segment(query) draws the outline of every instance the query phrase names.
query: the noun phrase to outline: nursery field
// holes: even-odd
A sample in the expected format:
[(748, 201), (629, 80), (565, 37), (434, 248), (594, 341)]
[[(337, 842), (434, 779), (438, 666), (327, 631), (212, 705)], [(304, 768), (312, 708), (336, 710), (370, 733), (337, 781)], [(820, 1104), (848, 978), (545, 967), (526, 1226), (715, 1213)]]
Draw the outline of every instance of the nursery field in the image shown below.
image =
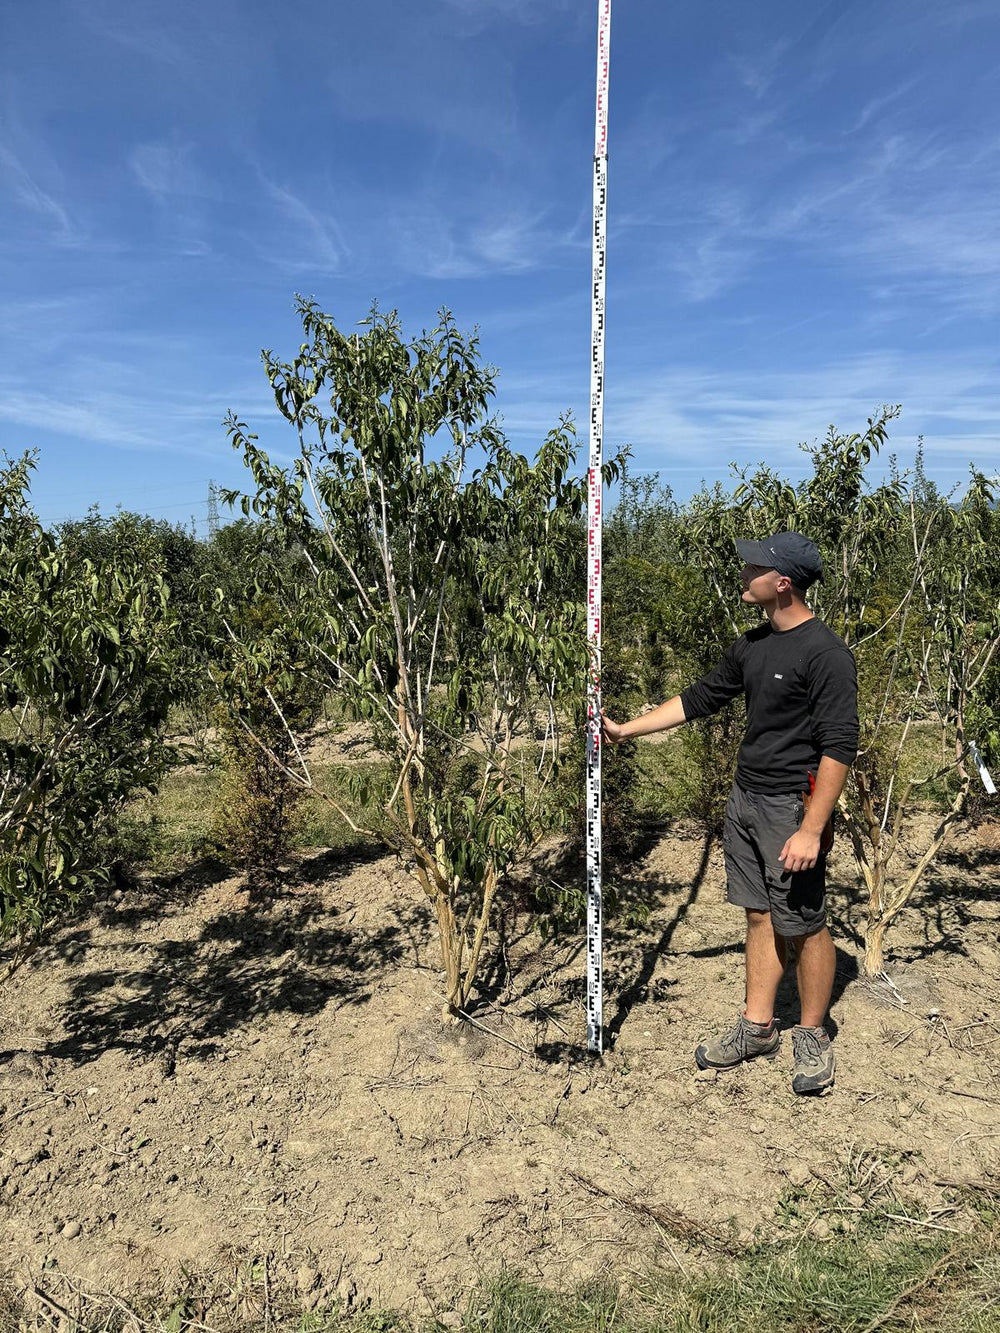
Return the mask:
[[(216, 1327), (253, 1320), (405, 1319), (485, 1327), (606, 1327), (631, 1321), (662, 1328), (864, 1328), (899, 1299), (884, 1328), (998, 1328), (993, 1227), (1000, 1182), (1000, 905), (995, 891), (1000, 844), (994, 824), (958, 825), (893, 930), (888, 985), (860, 977), (862, 900), (849, 848), (838, 843), (831, 866), (839, 970), (831, 1016), (841, 1065), (834, 1093), (819, 1100), (792, 1097), (788, 1043), (778, 1059), (719, 1076), (696, 1071), (691, 1054), (701, 1036), (728, 1022), (742, 1000), (740, 920), (725, 903), (721, 848), (691, 822), (667, 823), (629, 874), (628, 900), (645, 902), (649, 917), (610, 923), (606, 959), (608, 1048), (602, 1060), (585, 1054), (581, 938), (541, 939), (516, 903), (500, 915), (473, 1022), (441, 1022), (441, 970), (431, 922), (394, 858), (348, 838), (333, 848), (301, 848), (263, 888), (205, 855), (181, 867), (155, 864), (55, 931), (3, 993), (0, 1022), (0, 1250), (10, 1277), (10, 1318), (57, 1322), (60, 1328), (126, 1319), (111, 1299)], [(192, 842), (205, 772), (190, 764), (164, 783), (160, 811), (186, 810)], [(766, 1263), (773, 1274), (750, 1318), (731, 1297)], [(778, 1015), (795, 1021), (794, 980), (783, 982)], [(671, 1322), (706, 1305), (720, 1322)], [(914, 844), (932, 813), (914, 813)], [(544, 852), (524, 873), (544, 873)]]
[[(629, 477), (627, 450), (604, 462), (604, 482), (621, 484), (603, 542), (603, 658), (586, 635), (587, 480), (571, 418), (562, 416), (529, 457), (511, 447), (492, 409), (497, 374), (447, 312), (415, 338), (380, 309), (346, 333), (314, 301), (297, 301), (305, 339), (291, 362), (264, 353), (266, 379), (295, 441), (291, 466), (279, 466), (233, 411), (225, 425), (246, 466), (246, 490), (219, 493), (239, 514), (207, 538), (126, 510), (44, 528), (31, 507), (32, 453), (0, 469), (0, 1330), (95, 1333), (463, 1327), (480, 1330), (647, 1330), (651, 1333), (987, 1333), (998, 1325), (1000, 826), (986, 766), (1000, 769), (1000, 517), (991, 480), (973, 469), (964, 495), (941, 495), (915, 462), (874, 485), (865, 476), (899, 410), (883, 405), (861, 430), (808, 444), (806, 477), (793, 483), (761, 464), (679, 502), (655, 476)], [(732, 1021), (743, 1000), (742, 915), (726, 907), (718, 827), (744, 729), (743, 699), (652, 743), (606, 746), (602, 792), (606, 1054), (585, 1052), (583, 929), (586, 747), (598, 741), (583, 684), (597, 668), (608, 718), (632, 718), (713, 669), (762, 624), (739, 573), (738, 540), (808, 532), (827, 571), (807, 604), (851, 649), (858, 674), (856, 746), (852, 682), (842, 718), (853, 756), (830, 866), (838, 968), (829, 1023), (840, 1061), (836, 1089), (820, 1100), (791, 1094), (789, 1041), (776, 1061), (719, 1075), (694, 1070), (695, 1045)], [(805, 787), (830, 750), (812, 702), (813, 744), (794, 780)], [(822, 653), (788, 687), (822, 691)], [(786, 1028), (799, 1014), (790, 976), (778, 995)]]

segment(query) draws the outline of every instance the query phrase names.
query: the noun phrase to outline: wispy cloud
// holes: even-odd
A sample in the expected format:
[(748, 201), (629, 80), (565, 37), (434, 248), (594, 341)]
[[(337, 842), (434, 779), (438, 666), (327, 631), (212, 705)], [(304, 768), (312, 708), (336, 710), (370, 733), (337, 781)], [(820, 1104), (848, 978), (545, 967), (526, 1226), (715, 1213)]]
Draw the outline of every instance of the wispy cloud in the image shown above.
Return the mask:
[[(446, 141), (473, 145), (478, 152), (492, 159), (505, 157), (517, 148), (518, 111), (513, 67), (506, 43), (479, 46), (476, 60), (470, 58), (479, 24), (455, 24), (453, 10), (422, 6), (394, 7), (389, 23), (383, 7), (374, 6), (354, 14), (356, 44), (366, 57), (342, 54), (330, 76), (329, 87), (338, 115), (346, 121), (396, 125), (418, 148), (418, 137), (429, 133)], [(392, 78), (384, 78), (385, 69), (392, 68)]]
[(847, 357), (795, 372), (713, 371), (696, 365), (657, 375), (632, 376), (614, 386), (613, 406), (609, 405), (609, 435), (635, 443), (638, 465), (713, 476), (726, 471), (731, 461), (750, 464), (761, 461), (799, 473), (808, 465), (798, 450), (799, 442), (821, 439), (830, 423), (845, 431), (863, 429), (868, 416), (883, 401), (902, 402), (905, 413), (892, 429), (893, 447), (907, 453), (918, 433), (925, 436), (929, 468), (933, 471), (943, 456), (959, 455), (983, 465), (994, 465), (1000, 446), (1000, 392), (987, 357), (970, 364), (968, 357), (916, 357), (908, 351)]
[(629, 246), (644, 248), (658, 268), (677, 274), (679, 293), (694, 304), (730, 291), (794, 245), (799, 260), (838, 265), (851, 283), (882, 284), (892, 279), (897, 298), (908, 288), (912, 297), (985, 312), (1000, 309), (1000, 243), (995, 221), (1000, 212), (1000, 142), (974, 126), (959, 138), (936, 129), (880, 129), (879, 111), (868, 102), (862, 112), (861, 146), (836, 152), (788, 146), (773, 163), (766, 155), (751, 168), (725, 154), (709, 165), (699, 158), (700, 176), (692, 175), (683, 156), (643, 193), (641, 211), (621, 217), (612, 225), (645, 231), (645, 237), (630, 237)]
[(589, 245), (589, 233), (581, 223), (563, 228), (553, 221), (547, 210), (533, 209), (504, 198), (479, 197), (459, 215), (440, 207), (430, 197), (400, 208), (398, 216), (378, 235), (379, 252), (408, 274), (438, 279), (463, 279), (487, 276), (520, 274), (562, 262), (567, 255), (582, 256)]
[[(964, 475), (967, 462), (993, 472), (1000, 456), (1000, 388), (989, 356), (915, 354), (904, 349), (826, 359), (799, 370), (764, 369), (752, 371), (687, 362), (666, 369), (629, 369), (630, 357), (617, 357), (607, 384), (605, 441), (608, 451), (629, 443), (637, 470), (661, 470), (683, 494), (702, 477), (712, 480), (728, 475), (733, 464), (752, 467), (763, 462), (793, 477), (804, 475), (810, 465), (799, 444), (819, 442), (831, 424), (846, 433), (864, 429), (868, 418), (884, 402), (902, 402), (903, 416), (893, 424), (882, 462), (895, 452), (904, 462), (911, 457), (917, 436), (924, 435), (928, 472), (944, 480)], [(506, 429), (521, 447), (529, 447), (549, 429), (575, 396), (579, 431), (586, 433), (585, 388), (577, 363), (572, 376), (524, 372), (500, 378), (498, 404)]]
[(230, 407), (259, 422), (278, 419), (272, 396), (261, 385), (242, 374), (223, 386), (203, 384), (183, 388), (163, 382), (154, 383), (131, 362), (80, 356), (64, 368), (60, 390), (29, 387), (7, 375), (0, 377), (0, 420), (25, 431), (59, 435), (92, 445), (107, 445), (139, 452), (181, 454), (200, 458), (229, 457), (222, 419)]
[(729, 58), (729, 64), (736, 74), (740, 84), (758, 100), (764, 97), (771, 89), (774, 83), (778, 67), (784, 55), (791, 45), (791, 39), (786, 37), (779, 40), (765, 49), (757, 51), (751, 55), (745, 51), (732, 54)]
[(235, 0), (213, 0), (211, 7), (194, 0), (175, 0), (166, 7), (157, 0), (132, 0), (124, 6), (116, 0), (71, 0), (71, 7), (78, 21), (106, 42), (122, 47), (147, 61), (165, 68), (186, 86), (199, 83), (206, 72), (225, 77), (229, 86), (242, 78), (247, 50), (245, 38), (246, 26), (242, 6)]
[(141, 56), (169, 67), (180, 74), (189, 72), (187, 43), (182, 40), (178, 31), (171, 31), (162, 11), (158, 12), (143, 0), (131, 4), (124, 9), (110, 0), (85, 0), (75, 6), (78, 17), (103, 38), (120, 45)]
[(567, 37), (596, 26), (596, 17), (589, 7), (580, 5), (577, 0), (546, 0), (546, 4), (539, 4), (537, 0), (443, 0), (443, 8), (462, 21), (466, 33), (477, 33), (488, 27), (498, 25), (516, 25), (526, 28), (559, 27)]
[(71, 219), (67, 210), (52, 194), (45, 190), (31, 174), (10, 147), (0, 142), (0, 173), (16, 201), (24, 208), (54, 224), (53, 240), (58, 244), (75, 245), (81, 238), (80, 232)]
[(348, 253), (341, 229), (335, 219), (312, 205), (288, 186), (274, 181), (262, 174), (261, 181), (267, 196), (277, 208), (283, 242), (278, 246), (267, 245), (262, 252), (269, 260), (291, 271), (312, 271), (335, 275), (343, 270)]
[(136, 144), (129, 156), (129, 166), (141, 187), (158, 199), (176, 195), (188, 195), (205, 193), (206, 179), (192, 164), (193, 146), (171, 139)]
[(873, 120), (881, 116), (886, 109), (906, 97), (913, 88), (917, 86), (920, 81), (915, 77), (904, 81), (896, 87), (867, 101), (861, 109), (852, 126), (848, 129), (847, 133), (856, 133), (863, 129)]

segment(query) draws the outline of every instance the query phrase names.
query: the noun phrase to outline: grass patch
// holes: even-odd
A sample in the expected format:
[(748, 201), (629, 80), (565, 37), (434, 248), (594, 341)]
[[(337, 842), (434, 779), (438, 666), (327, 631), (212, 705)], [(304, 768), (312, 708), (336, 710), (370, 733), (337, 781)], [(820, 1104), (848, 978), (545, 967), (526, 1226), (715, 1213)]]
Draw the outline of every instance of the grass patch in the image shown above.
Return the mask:
[(184, 765), (165, 774), (157, 793), (144, 795), (129, 806), (119, 824), (119, 838), (122, 856), (133, 865), (162, 873), (175, 872), (209, 851), (214, 799), (218, 781), (215, 771)]
[[(119, 859), (133, 868), (160, 874), (173, 874), (204, 855), (225, 855), (216, 835), (216, 806), (221, 777), (219, 767), (187, 764), (167, 772), (157, 793), (144, 795), (130, 805), (120, 820), (114, 848)], [(293, 852), (322, 848), (347, 851), (368, 844), (371, 840), (354, 832), (334, 808), (316, 796), (306, 796), (298, 810), (292, 845)], [(314, 765), (314, 777), (319, 787), (328, 783), (332, 794), (337, 794), (337, 766)]]
[(633, 1333), (876, 1333), (997, 1333), (1000, 1328), (1000, 1259), (993, 1216), (989, 1217), (968, 1236), (903, 1230), (883, 1222), (823, 1242), (807, 1238), (763, 1242), (732, 1263), (714, 1265), (697, 1274), (660, 1270), (627, 1289), (612, 1282), (590, 1282), (570, 1294), (547, 1291), (508, 1274), (482, 1288), (470, 1303), (463, 1327), (485, 1333)]
[[(907, 1229), (874, 1221), (825, 1242), (802, 1237), (762, 1242), (735, 1261), (712, 1264), (701, 1271), (656, 1270), (626, 1286), (610, 1280), (592, 1280), (569, 1292), (552, 1291), (507, 1272), (477, 1286), (460, 1312), (443, 1321), (370, 1308), (348, 1311), (336, 1300), (306, 1312), (289, 1273), (256, 1258), (215, 1278), (189, 1275), (183, 1292), (141, 1298), (125, 1293), (87, 1293), (55, 1274), (40, 1287), (54, 1304), (68, 1313), (74, 1333), (117, 1333), (272, 1330), (276, 1333), (430, 1333), (456, 1325), (470, 1333), (744, 1333), (997, 1333), (1000, 1328), (1000, 1273), (995, 1214), (980, 1213), (978, 1225), (965, 1236)], [(0, 1282), (0, 1332), (63, 1327), (58, 1312)]]
[(690, 815), (693, 808), (697, 777), (693, 756), (678, 736), (652, 743), (639, 744), (637, 754), (638, 783), (635, 798), (637, 811), (643, 818), (654, 821)]

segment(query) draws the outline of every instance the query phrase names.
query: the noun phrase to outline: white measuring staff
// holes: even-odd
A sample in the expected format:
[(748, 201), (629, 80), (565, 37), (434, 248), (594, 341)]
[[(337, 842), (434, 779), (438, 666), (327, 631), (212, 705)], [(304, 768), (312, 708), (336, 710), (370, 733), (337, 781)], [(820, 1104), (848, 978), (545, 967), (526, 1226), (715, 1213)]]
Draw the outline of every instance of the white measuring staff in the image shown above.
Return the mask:
[(595, 126), (591, 378), (590, 445), (588, 483), (588, 578), (587, 625), (590, 654), (587, 703), (588, 711), (586, 786), (587, 870), (587, 974), (586, 999), (588, 1051), (600, 1054), (603, 1048), (601, 765), (601, 592), (605, 314), (608, 96), (611, 0), (599, 0)]

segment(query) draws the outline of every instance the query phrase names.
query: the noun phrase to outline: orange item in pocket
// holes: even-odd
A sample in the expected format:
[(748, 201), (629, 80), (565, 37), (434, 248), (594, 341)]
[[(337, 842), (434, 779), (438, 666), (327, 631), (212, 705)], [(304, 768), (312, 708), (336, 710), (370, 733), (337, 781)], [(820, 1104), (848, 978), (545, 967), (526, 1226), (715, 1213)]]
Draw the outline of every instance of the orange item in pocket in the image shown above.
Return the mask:
[[(832, 847), (834, 838), (833, 815), (829, 818), (822, 831), (820, 841), (820, 855), (827, 855)], [(815, 789), (815, 777), (810, 771), (808, 775), (808, 791), (802, 792), (803, 809), (804, 813), (808, 811)]]

